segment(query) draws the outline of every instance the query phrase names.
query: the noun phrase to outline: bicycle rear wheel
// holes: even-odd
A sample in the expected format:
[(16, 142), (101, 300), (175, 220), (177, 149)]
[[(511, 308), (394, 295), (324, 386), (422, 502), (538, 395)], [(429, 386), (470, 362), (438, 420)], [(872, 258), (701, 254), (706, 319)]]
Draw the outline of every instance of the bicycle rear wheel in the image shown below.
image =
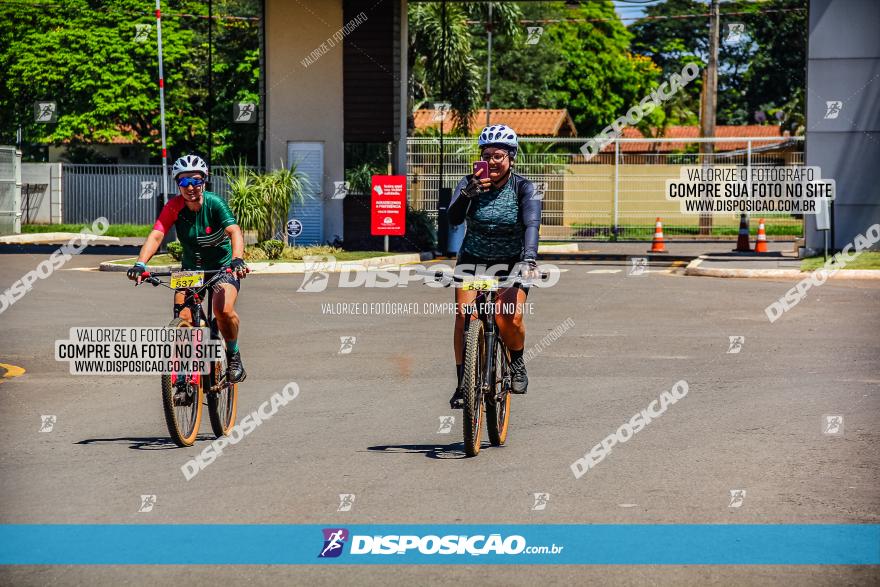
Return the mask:
[(485, 401), (487, 428), (489, 439), (492, 446), (500, 446), (504, 444), (507, 437), (510, 413), (511, 396), (510, 391), (511, 380), (509, 351), (503, 343), (499, 340), (496, 345), (494, 381), (491, 387), (492, 393), (486, 395)]
[(481, 430), (483, 412), (482, 389), (482, 372), (484, 368), (486, 357), (484, 326), (481, 320), (475, 320), (470, 322), (466, 335), (465, 344), (464, 372), (462, 383), (462, 390), (464, 399), (463, 414), (463, 431), (466, 455), (474, 457), (480, 452), (482, 435)]
[(210, 381), (211, 385), (207, 393), (209, 418), (212, 430), (217, 437), (228, 435), (235, 424), (237, 411), (238, 384), (229, 383), (227, 377), (226, 343), (216, 326), (216, 320), (213, 320), (213, 328), (222, 344), (221, 359), (212, 363)]
[[(163, 409), (168, 430), (172, 440), (179, 446), (184, 447), (193, 445), (198, 434), (202, 413), (203, 391), (202, 387), (203, 379), (200, 373), (182, 373), (162, 374), (161, 379)], [(192, 328), (192, 324), (179, 317), (169, 323), (168, 328)]]

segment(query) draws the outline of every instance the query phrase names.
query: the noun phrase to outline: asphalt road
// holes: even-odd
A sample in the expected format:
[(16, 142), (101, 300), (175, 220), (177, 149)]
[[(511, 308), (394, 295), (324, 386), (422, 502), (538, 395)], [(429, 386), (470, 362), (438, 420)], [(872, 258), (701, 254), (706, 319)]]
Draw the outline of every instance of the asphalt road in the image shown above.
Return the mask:
[[(297, 293), (302, 275), (258, 275), (246, 280), (238, 309), (243, 321), (240, 343), (249, 379), (241, 386), (240, 418), (293, 380), (301, 389), (299, 396), (189, 482), (179, 468), (208, 444), (210, 429), (203, 421), (204, 440), (185, 450), (169, 443), (160, 405), (158, 377), (70, 376), (67, 364), (54, 361), (54, 342), (76, 326), (159, 326), (170, 320), (168, 290), (131, 287), (122, 274), (82, 270), (104, 258), (80, 255), (0, 315), (0, 362), (23, 367), (26, 373), (0, 383), (0, 523), (252, 523), (359, 524), (382, 523), (878, 523), (880, 498), (877, 422), (880, 411), (877, 334), (880, 330), (880, 282), (826, 282), (772, 325), (763, 310), (794, 284), (790, 281), (718, 279), (680, 276), (662, 271), (628, 277), (624, 265), (593, 263), (567, 264), (558, 285), (531, 293), (527, 349), (568, 319), (573, 326), (529, 363), (530, 392), (514, 399), (508, 446), (484, 449), (476, 459), (463, 458), (459, 412), (449, 411), (447, 401), (454, 385), (450, 313), (425, 313), (426, 304), (450, 302), (452, 291), (417, 285), (392, 289), (338, 288), (334, 277), (324, 293)], [(877, 567), (542, 566), (538, 567), (158, 567), (109, 566), (103, 567), (9, 567), (0, 569), (0, 583), (22, 585), (150, 585), (186, 577), (190, 585), (242, 580), (254, 585), (291, 584), (568, 584), (876, 584), (880, 577)], [(688, 395), (578, 480), (569, 467), (574, 461), (682, 378), (689, 383)], [(329, 315), (322, 303), (416, 303), (417, 314)], [(43, 258), (32, 254), (0, 256), (0, 290), (4, 290)], [(823, 417), (843, 415), (843, 435), (823, 435)], [(339, 493), (356, 495), (351, 511), (339, 512)], [(546, 510), (532, 510), (536, 491), (550, 494)], [(451, 434), (437, 433), (443, 416), (457, 417)], [(138, 512), (144, 494), (157, 496), (151, 512)], [(351, 353), (340, 354), (340, 337), (356, 337)], [(730, 490), (746, 490), (741, 507), (731, 507)], [(52, 432), (40, 432), (43, 414), (56, 416)], [(744, 336), (740, 353), (729, 353), (731, 336)], [(211, 536), (198, 536), (197, 543), (209, 549)]]

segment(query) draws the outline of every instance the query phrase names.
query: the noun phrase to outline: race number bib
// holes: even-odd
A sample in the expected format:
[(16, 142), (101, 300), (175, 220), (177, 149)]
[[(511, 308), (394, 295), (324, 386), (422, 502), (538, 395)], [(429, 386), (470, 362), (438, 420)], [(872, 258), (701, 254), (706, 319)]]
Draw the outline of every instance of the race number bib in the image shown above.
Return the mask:
[(204, 282), (204, 271), (178, 271), (176, 272), (172, 272), (170, 284), (171, 288), (177, 289), (186, 288), (191, 288), (201, 286)]
[(494, 278), (482, 278), (462, 282), (462, 291), (493, 291), (498, 289), (499, 284), (499, 280)]

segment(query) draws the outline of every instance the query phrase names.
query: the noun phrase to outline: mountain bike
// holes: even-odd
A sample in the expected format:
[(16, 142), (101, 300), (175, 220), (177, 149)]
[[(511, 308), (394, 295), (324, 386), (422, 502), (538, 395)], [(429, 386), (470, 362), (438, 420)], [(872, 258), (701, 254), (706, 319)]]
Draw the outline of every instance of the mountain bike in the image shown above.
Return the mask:
[(463, 374), (461, 387), (463, 395), (463, 434), (466, 455), (473, 457), (480, 453), (482, 439), (482, 426), (484, 411), (489, 439), (492, 446), (502, 446), (506, 441), (509, 428), (512, 378), (510, 352), (500, 335), (496, 323), (496, 306), (500, 289), (514, 286), (525, 281), (519, 277), (503, 280), (490, 276), (460, 276), (434, 272), (433, 278), (447, 286), (456, 281), (464, 291), (477, 291), (477, 297), (469, 306), (471, 319), (466, 319), (463, 336), (464, 350)]
[[(196, 440), (201, 422), (203, 401), (207, 398), (208, 412), (212, 430), (218, 438), (227, 435), (235, 424), (237, 410), (238, 384), (228, 381), (227, 369), (226, 344), (213, 313), (213, 299), (214, 287), (223, 276), (233, 271), (229, 268), (219, 270), (156, 272), (144, 272), (142, 283), (149, 283), (156, 287), (161, 285), (177, 292), (184, 292), (185, 298), (182, 307), (176, 307), (168, 328), (192, 328), (196, 325), (209, 327), (211, 339), (220, 341), (222, 348), (219, 359), (210, 362), (210, 370), (204, 378), (201, 373), (175, 372), (161, 376), (162, 401), (166, 424), (172, 440), (180, 447), (192, 446)], [(191, 309), (192, 323), (179, 316), (183, 307)], [(158, 277), (171, 277), (167, 283)], [(207, 301), (206, 308), (201, 307), (203, 301)], [(211, 277), (205, 281), (206, 275)]]

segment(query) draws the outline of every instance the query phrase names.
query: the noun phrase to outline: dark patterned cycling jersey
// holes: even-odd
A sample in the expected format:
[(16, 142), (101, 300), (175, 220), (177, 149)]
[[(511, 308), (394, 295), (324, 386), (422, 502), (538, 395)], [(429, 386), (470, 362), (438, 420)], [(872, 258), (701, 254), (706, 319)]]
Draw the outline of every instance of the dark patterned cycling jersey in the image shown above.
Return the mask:
[(457, 186), (448, 209), (448, 217), (451, 224), (455, 226), (467, 221), (467, 230), (461, 250), (481, 258), (496, 260), (515, 257), (521, 260), (536, 260), (542, 211), (542, 200), (533, 183), (518, 174), (511, 172), (507, 182), (499, 188), (483, 192), (472, 198), (467, 197), (464, 190), (472, 176), (464, 176)]
[(179, 195), (169, 201), (163, 209), (153, 228), (165, 233), (173, 226), (176, 230), (178, 239), (183, 247), (182, 269), (218, 269), (230, 263), (232, 259), (231, 241), (225, 231), (227, 227), (236, 224), (236, 220), (226, 202), (219, 196), (211, 192), (204, 192), (202, 207), (196, 212), (191, 211), (186, 205), (184, 198)]

